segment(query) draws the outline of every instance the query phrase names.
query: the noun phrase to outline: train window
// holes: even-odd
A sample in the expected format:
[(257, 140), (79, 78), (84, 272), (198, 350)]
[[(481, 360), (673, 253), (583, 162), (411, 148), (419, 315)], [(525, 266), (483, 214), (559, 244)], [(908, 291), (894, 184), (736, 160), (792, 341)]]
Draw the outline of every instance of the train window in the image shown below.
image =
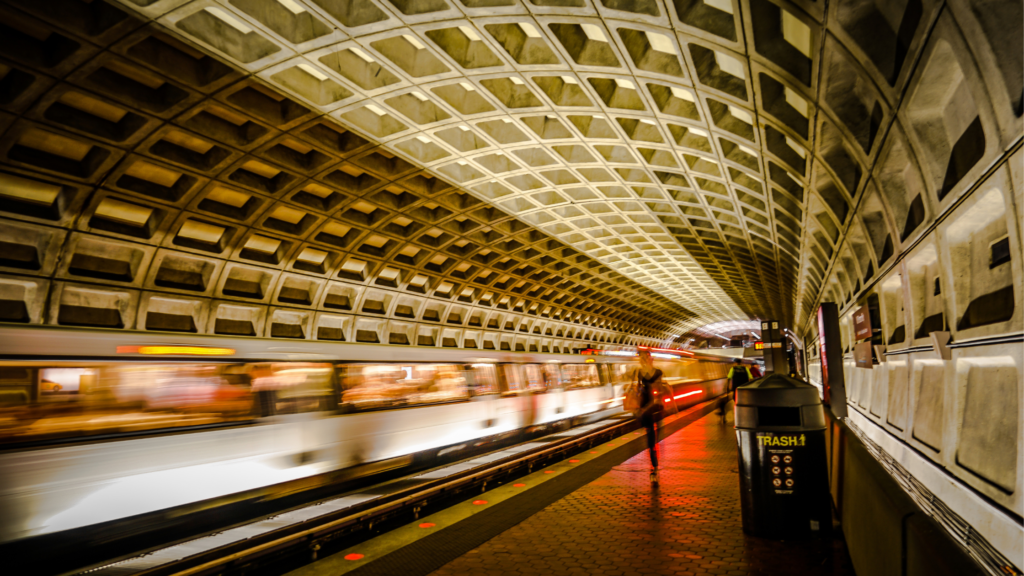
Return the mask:
[(500, 393), (495, 367), (493, 364), (475, 364), (467, 367), (465, 372), (468, 386), (473, 396), (480, 396)]
[(531, 391), (544, 391), (546, 388), (546, 384), (544, 374), (541, 366), (537, 364), (528, 364), (521, 367), (524, 376), (527, 389)]
[(546, 384), (548, 388), (562, 388), (564, 384), (559, 365), (554, 363), (543, 364), (543, 368)]
[(40, 370), (40, 384), (39, 393), (40, 401), (71, 401), (80, 397), (89, 391), (91, 387), (95, 386), (96, 378), (96, 370), (89, 368), (48, 368)]
[(519, 366), (514, 364), (501, 364), (501, 370), (505, 385), (506, 392), (518, 392), (524, 390), (523, 381), (519, 370)]
[(613, 374), (613, 383), (616, 385), (625, 385), (632, 381), (635, 375), (636, 366), (629, 364), (621, 363), (623, 364), (616, 364), (612, 366)]
[[(253, 390), (260, 400), (261, 415), (302, 413), (333, 409), (333, 366), (329, 364), (291, 363), (273, 363), (246, 366)], [(242, 374), (230, 374), (235, 371), (229, 371), (228, 376), (242, 376)]]
[(346, 409), (370, 409), (399, 407), (465, 400), (468, 396), (467, 382), (461, 366), (455, 365), (410, 365), (384, 364), (380, 365), (348, 365), (344, 367), (342, 402)]
[[(34, 441), (102, 434), (133, 433), (163, 429), (243, 421), (253, 419), (253, 398), (248, 377), (237, 377), (231, 373), (239, 365), (207, 364), (96, 363), (86, 366), (69, 364), (36, 368), (6, 368), (0, 381), (0, 442)], [(38, 380), (38, 396), (32, 396)], [(20, 378), (9, 378), (19, 373)]]
[(593, 364), (567, 364), (562, 366), (562, 374), (565, 381), (566, 388), (583, 388), (600, 386), (600, 381), (597, 372), (597, 367)]

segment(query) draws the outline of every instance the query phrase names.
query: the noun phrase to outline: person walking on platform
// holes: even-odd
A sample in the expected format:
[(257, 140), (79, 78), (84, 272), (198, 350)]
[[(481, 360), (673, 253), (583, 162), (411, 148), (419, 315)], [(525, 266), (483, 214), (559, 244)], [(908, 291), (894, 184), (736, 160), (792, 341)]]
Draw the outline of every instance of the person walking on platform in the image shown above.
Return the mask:
[(740, 359), (736, 358), (733, 365), (726, 376), (730, 384), (730, 392), (734, 394), (737, 388), (746, 384), (753, 379), (748, 367), (742, 364)]
[(662, 380), (663, 372), (655, 367), (649, 350), (641, 349), (638, 353), (640, 364), (637, 374), (639, 401), (640, 408), (637, 412), (642, 425), (645, 429), (651, 466), (650, 477), (652, 484), (658, 484), (658, 461), (656, 448), (657, 440), (657, 424), (658, 412), (663, 409), (657, 395), (658, 385), (664, 386)]
[(742, 364), (740, 359), (736, 358), (727, 375), (727, 379), (730, 387), (730, 395), (725, 397), (720, 398), (717, 402), (716, 409), (722, 423), (726, 423), (726, 410), (730, 401), (733, 400), (736, 389), (754, 379), (754, 378), (748, 367)]

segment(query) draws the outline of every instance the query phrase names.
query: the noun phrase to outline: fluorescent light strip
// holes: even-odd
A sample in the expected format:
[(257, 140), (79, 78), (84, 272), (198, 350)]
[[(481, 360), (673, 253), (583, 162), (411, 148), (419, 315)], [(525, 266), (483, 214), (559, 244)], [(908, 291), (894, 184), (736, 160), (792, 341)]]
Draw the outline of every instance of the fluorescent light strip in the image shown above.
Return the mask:
[(689, 91), (684, 89), (673, 86), (670, 90), (673, 96), (679, 99), (684, 100), (691, 102), (695, 102), (695, 98), (693, 94)]
[(787, 10), (781, 10), (782, 14), (782, 26), (783, 38), (808, 58), (812, 58), (811, 35), (811, 31), (810, 27)]
[(747, 124), (753, 125), (753, 119), (749, 112), (735, 106), (730, 105), (728, 108), (731, 115), (737, 119)]
[(670, 54), (676, 54), (674, 46), (670, 39), (666, 36), (658, 33), (647, 31), (645, 34), (652, 49), (658, 52)]
[(794, 91), (788, 87), (784, 87), (785, 95), (785, 99), (788, 104), (800, 113), (803, 117), (807, 118), (809, 113), (807, 100), (805, 100)]
[(589, 40), (603, 42), (607, 42), (606, 37), (600, 27), (593, 24), (584, 23), (580, 25), (583, 31)]
[(745, 74), (743, 65), (741, 61), (729, 55), (719, 51), (714, 51), (716, 62), (722, 71), (741, 79), (745, 78)]
[(541, 34), (532, 24), (524, 22), (517, 23), (528, 38), (540, 38)]
[(471, 41), (480, 41), (481, 39), (479, 35), (473, 29), (468, 26), (458, 26), (458, 29)]
[(729, 14), (734, 14), (733, 6), (732, 5), (732, 0), (703, 0), (704, 4), (713, 8), (720, 10)]
[(204, 10), (223, 22), (234, 28), (243, 34), (248, 34), (254, 30), (235, 17), (223, 9), (218, 7), (206, 7)]
[(328, 80), (328, 76), (327, 76), (312, 66), (308, 64), (302, 63), (303, 64), (298, 64), (298, 68), (302, 69), (305, 72), (322, 82)]
[(294, 0), (278, 0), (276, 1), (294, 14), (298, 15), (306, 11), (304, 7), (300, 5)]
[(802, 158), (806, 158), (806, 152), (802, 146), (796, 142), (791, 139), (787, 136), (785, 140), (788, 146), (792, 149)]
[(352, 47), (348, 49), (350, 51), (358, 57), (368, 63), (373, 63), (376, 61), (361, 49), (358, 47)]
[(402, 37), (408, 42), (412, 45), (418, 50), (424, 49), (425, 47), (417, 38), (411, 35), (403, 35)]

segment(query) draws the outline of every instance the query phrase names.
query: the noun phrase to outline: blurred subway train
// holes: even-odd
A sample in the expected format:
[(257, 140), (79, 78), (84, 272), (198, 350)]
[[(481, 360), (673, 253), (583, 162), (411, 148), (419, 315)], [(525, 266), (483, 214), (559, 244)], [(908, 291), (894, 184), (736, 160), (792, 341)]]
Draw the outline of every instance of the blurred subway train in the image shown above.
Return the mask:
[[(336, 481), (339, 473), (366, 474), (408, 466), (429, 466), (494, 443), (514, 441), (558, 427), (595, 421), (621, 412), (622, 389), (636, 370), (632, 355), (571, 355), (311, 342), (292, 343), (252, 338), (197, 337), (114, 331), (0, 327), (0, 545), (100, 524), (106, 526), (171, 510), (179, 515), (269, 493), (285, 485), (292, 492)], [(683, 408), (725, 393), (728, 359), (684, 353), (655, 353), (674, 394), (663, 401)]]

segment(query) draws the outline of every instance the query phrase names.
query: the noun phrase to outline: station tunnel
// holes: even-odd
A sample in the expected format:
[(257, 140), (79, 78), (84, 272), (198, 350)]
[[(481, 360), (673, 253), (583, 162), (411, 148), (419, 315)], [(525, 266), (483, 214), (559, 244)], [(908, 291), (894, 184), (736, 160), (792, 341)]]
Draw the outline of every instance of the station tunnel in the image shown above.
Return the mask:
[[(24, 510), (24, 519), (0, 527), (0, 549), (85, 551), (81, 530), (101, 523), (115, 534), (117, 514), (92, 518), (78, 506), (91, 496), (26, 496), (79, 482), (118, 496), (105, 463), (136, 479), (143, 500), (147, 475), (169, 466), (152, 452), (204, 451), (204, 475), (160, 481), (216, 484), (218, 463), (273, 453), (269, 480), (246, 484), (246, 466), (229, 474), (249, 491), (230, 503), (239, 508), (267, 496), (268, 487), (326, 475), (349, 482), (424, 464), (418, 455), (479, 457), (471, 439), (558, 432), (619, 410), (634, 353), (644, 347), (689, 367), (665, 368), (679, 415), (664, 426), (684, 454), (688, 433), (725, 447), (730, 433), (705, 428), (715, 398), (728, 399), (727, 371), (773, 323), (795, 374), (826, 392), (829, 372), (845, 381), (842, 413), (830, 411), (828, 464), (837, 531), (856, 574), (976, 573), (1021, 575), (1024, 553), (1024, 332), (1021, 231), (1024, 196), (1024, 8), (1016, 0), (2, 0), (0, 7), (0, 474), (0, 508)], [(334, 430), (308, 421), (286, 434), (242, 437), (239, 427), (284, 426), (316, 412), (346, 415), (346, 379), (371, 378), (361, 361), (433, 384), (401, 402), (444, 403), (479, 394), (550, 394), (550, 407), (536, 399), (506, 431), (501, 408), (478, 408), (471, 433), (453, 428), (434, 439), (407, 430), (404, 449), (368, 440), (353, 443), (344, 458), (308, 438)], [(53, 573), (78, 573), (155, 545), (130, 539), (114, 556), (54, 564)], [(329, 400), (281, 392), (319, 369), (337, 390)], [(235, 492), (227, 487), (165, 502), (184, 515)], [(838, 341), (825, 342), (821, 310), (835, 310)], [(227, 435), (194, 449), (174, 442), (206, 433)], [(379, 403), (371, 411), (380, 422), (403, 418)], [(201, 388), (214, 372), (232, 393)], [(108, 447), (102, 458), (73, 453), (96, 443)], [(203, 396), (203, 409), (179, 409), (174, 402)], [(55, 539), (74, 527), (77, 547)], [(841, 366), (822, 360), (827, 345)]]

